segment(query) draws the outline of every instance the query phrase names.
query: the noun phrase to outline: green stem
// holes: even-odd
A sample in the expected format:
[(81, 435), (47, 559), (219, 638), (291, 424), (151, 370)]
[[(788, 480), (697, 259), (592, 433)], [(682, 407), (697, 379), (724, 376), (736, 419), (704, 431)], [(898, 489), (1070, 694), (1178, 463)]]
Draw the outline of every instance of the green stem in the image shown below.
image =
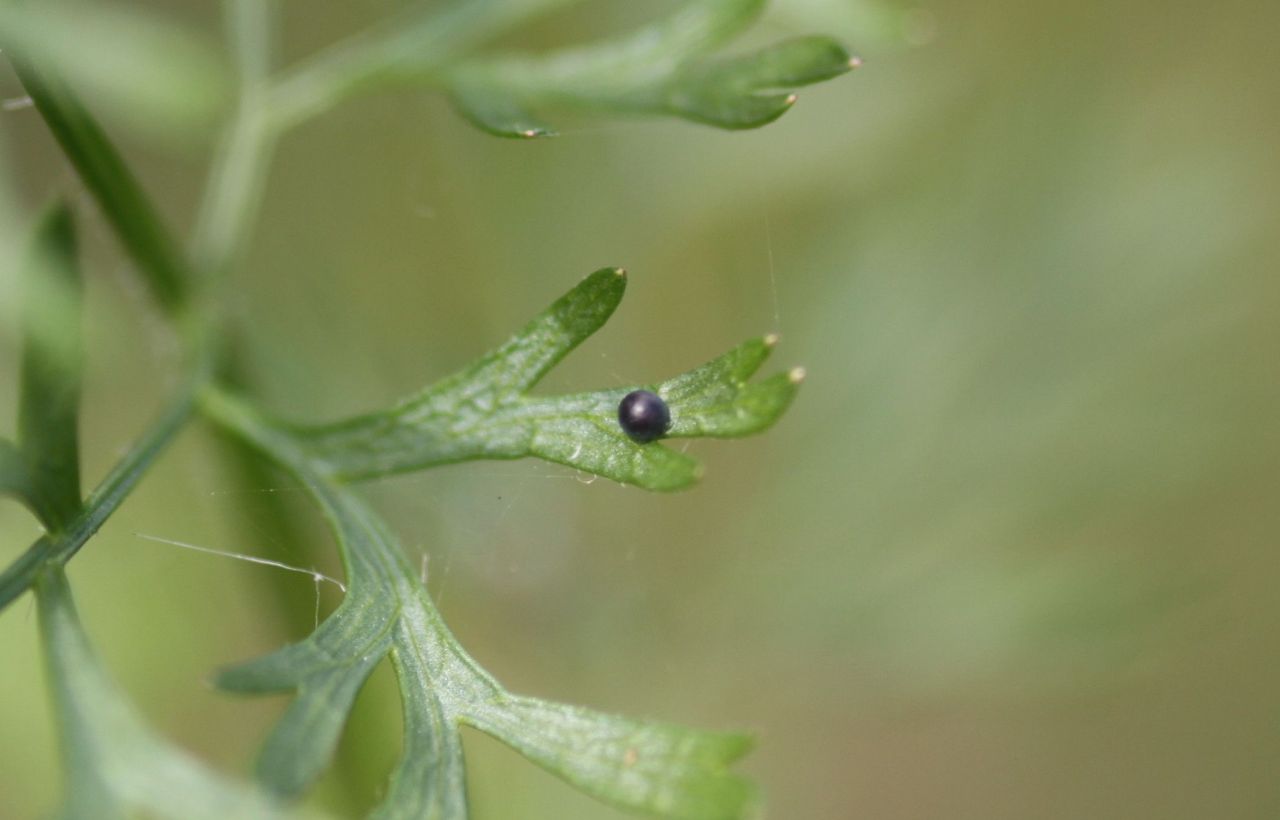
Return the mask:
[(379, 27), (351, 38), (309, 58), (280, 76), (271, 89), (269, 110), (277, 130), (283, 132), (331, 108), (364, 89), (402, 81), (416, 87), (431, 83), (448, 62), (535, 18), (576, 3), (582, 0), (457, 0), (427, 14), (415, 13), (412, 18), (398, 17)]
[(0, 611), (29, 588), (44, 566), (65, 564), (90, 539), (133, 489), (146, 471), (175, 436), (191, 415), (195, 393), (205, 380), (205, 366), (197, 366), (197, 375), (186, 382), (156, 421), (86, 500), (83, 510), (62, 532), (44, 535), (0, 575)]
[(228, 16), (230, 39), (239, 77), (239, 99), (234, 117), (215, 154), (204, 199), (200, 209), (193, 245), (193, 255), (200, 269), (210, 274), (212, 290), (217, 291), (244, 247), (249, 228), (258, 211), (268, 164), (278, 136), (267, 114), (273, 9), (271, 3), (260, 0), (231, 0)]
[(243, 97), (236, 116), (214, 159), (193, 245), (193, 256), (201, 270), (210, 274), (210, 289), (216, 292), (243, 250), (249, 227), (258, 210), (265, 181), (265, 171), (277, 138), (271, 129), (263, 112), (263, 96), (256, 93)]

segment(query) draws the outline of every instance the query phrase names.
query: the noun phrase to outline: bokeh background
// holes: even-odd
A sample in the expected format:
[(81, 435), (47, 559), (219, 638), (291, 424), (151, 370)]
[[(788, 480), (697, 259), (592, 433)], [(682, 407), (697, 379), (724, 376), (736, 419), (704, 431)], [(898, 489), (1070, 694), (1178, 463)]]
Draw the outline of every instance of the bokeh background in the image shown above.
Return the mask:
[[(799, 400), (774, 431), (746, 441), (692, 443), (708, 470), (700, 487), (679, 495), (650, 495), (537, 462), (458, 465), (369, 486), (466, 647), (512, 689), (608, 710), (759, 733), (759, 747), (743, 767), (764, 786), (772, 818), (1271, 818), (1280, 816), (1280, 555), (1280, 104), (1274, 58), (1280, 6), (1257, 2), (933, 0), (917, 10), (834, 0), (778, 0), (755, 37), (824, 30), (845, 37), (866, 62), (856, 74), (804, 92), (793, 112), (763, 130), (730, 134), (679, 122), (570, 118), (560, 139), (512, 143), (475, 133), (434, 94), (390, 93), (352, 102), (288, 137), (272, 167), (263, 213), (234, 291), (252, 376), (270, 407), (313, 421), (381, 406), (470, 360), (596, 267), (625, 265), (630, 291), (616, 317), (545, 382), (549, 391), (655, 380), (697, 364), (753, 334), (780, 331), (775, 367), (804, 364), (810, 375)], [(328, 534), (288, 481), (235, 468), (222, 441), (194, 425), (70, 568), (84, 618), (109, 669), (159, 729), (227, 771), (241, 773), (284, 701), (227, 698), (205, 684), (210, 669), (302, 636), (312, 625), (315, 593), (308, 578), (168, 547), (139, 533), (338, 571)], [(34, 208), (61, 190), (78, 196), (90, 259), (90, 380), (83, 423), (88, 483), (94, 483), (145, 424), (176, 378), (173, 348), (101, 220), (31, 109), (0, 112), (19, 195)], [(0, 615), (0, 818), (39, 817), (56, 807), (59, 771), (29, 597)], [(486, 737), (466, 736), (474, 814), (480, 820), (618, 817)], [(334, 770), (313, 802), (350, 817), (371, 804), (399, 748), (398, 702), (389, 671), (380, 669), (359, 702)], [(186, 231), (198, 200), (211, 137), (140, 132), (101, 112), (174, 226)], [(404, 4), (285, 3), (283, 54), (294, 59)], [(588, 37), (648, 11), (628, 4), (593, 3), (534, 27), (529, 44)], [(35, 535), (34, 520), (7, 500), (0, 504), (0, 559), (11, 560)], [(9, 332), (0, 351), (0, 429), (12, 429), (17, 355)], [(165, 4), (168, 16), (220, 37), (217, 3)], [(22, 93), (6, 68), (0, 79), (5, 98)]]

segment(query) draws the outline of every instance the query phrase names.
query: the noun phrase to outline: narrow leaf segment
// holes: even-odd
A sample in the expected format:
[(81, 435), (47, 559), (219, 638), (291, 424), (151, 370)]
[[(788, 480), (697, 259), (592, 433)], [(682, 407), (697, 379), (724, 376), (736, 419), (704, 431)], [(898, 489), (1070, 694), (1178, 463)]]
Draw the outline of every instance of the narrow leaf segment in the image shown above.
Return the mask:
[(167, 312), (176, 313), (185, 305), (190, 285), (185, 264), (175, 240), (163, 224), (135, 178), (94, 117), (53, 68), (45, 65), (37, 55), (10, 54), (9, 58), (20, 80), (69, 160), (101, 207), (104, 215), (139, 266), (139, 271), (155, 299)]

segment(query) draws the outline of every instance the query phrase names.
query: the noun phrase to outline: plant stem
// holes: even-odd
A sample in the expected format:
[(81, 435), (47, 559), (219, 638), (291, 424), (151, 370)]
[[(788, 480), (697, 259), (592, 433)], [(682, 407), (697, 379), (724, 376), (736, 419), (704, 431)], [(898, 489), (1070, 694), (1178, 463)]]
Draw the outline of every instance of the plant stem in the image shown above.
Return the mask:
[(148, 428), (127, 455), (111, 471), (64, 527), (44, 535), (0, 575), (0, 611), (29, 588), (44, 567), (65, 564), (97, 531), (134, 488), (142, 476), (192, 414), (194, 396), (211, 371), (214, 336), (208, 320), (190, 312), (188, 298), (192, 282), (191, 269), (155, 209), (99, 125), (70, 88), (36, 62), (11, 57), (16, 72), (59, 143), (95, 198), (162, 309), (174, 322), (187, 350), (187, 376), (158, 419)]
[(258, 210), (265, 181), (266, 171), (276, 140), (276, 135), (269, 126), (263, 111), (264, 96), (255, 90), (242, 97), (237, 113), (214, 158), (206, 194), (200, 210), (193, 247), (193, 257), (197, 265), (206, 275), (210, 301), (216, 302), (216, 295), (244, 247), (249, 228)]
[(199, 269), (211, 280), (209, 298), (216, 303), (221, 284), (243, 250), (249, 229), (258, 210), (268, 166), (279, 132), (272, 127), (267, 112), (267, 84), (270, 68), (274, 5), (260, 0), (230, 0), (228, 25), (233, 54), (239, 77), (239, 94), (235, 115), (215, 154), (204, 199), (201, 206), (193, 243), (193, 256)]
[(582, 0), (457, 0), (427, 12), (397, 17), (369, 31), (343, 41), (284, 72), (273, 84), (268, 109), (280, 133), (325, 111), (367, 87), (402, 79), (419, 88), (430, 82), (448, 62), (531, 20)]
[(150, 426), (125, 457), (110, 472), (87, 499), (83, 509), (62, 532), (44, 535), (0, 575), (0, 612), (29, 587), (44, 566), (52, 564), (65, 564), (97, 531), (133, 489), (146, 471), (191, 416), (195, 394), (206, 380), (207, 367), (198, 365), (196, 375), (186, 381), (155, 422)]

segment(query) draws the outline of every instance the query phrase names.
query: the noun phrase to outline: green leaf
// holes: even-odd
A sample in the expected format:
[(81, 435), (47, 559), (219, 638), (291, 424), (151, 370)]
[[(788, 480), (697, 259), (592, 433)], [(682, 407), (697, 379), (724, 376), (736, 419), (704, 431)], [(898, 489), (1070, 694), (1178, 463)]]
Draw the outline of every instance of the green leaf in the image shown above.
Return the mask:
[[(404, 746), (374, 817), (458, 820), (467, 816), (464, 763), (458, 728), (467, 723), (493, 735), (541, 766), (589, 794), (617, 806), (685, 820), (714, 820), (743, 817), (755, 803), (753, 787), (727, 768), (750, 747), (744, 737), (636, 721), (510, 694), (472, 660), (451, 634), (388, 528), (352, 491), (323, 476), (308, 443), (228, 394), (211, 390), (203, 396), (203, 408), (211, 419), (267, 454), (292, 474), (318, 503), (335, 532), (348, 577), (348, 594), (338, 609), (309, 638), (256, 661), (222, 671), (215, 679), (220, 686), (239, 692), (272, 692), (291, 687), (298, 695), (265, 744), (257, 769), (263, 783), (278, 794), (295, 795), (315, 779), (332, 756), (339, 732), (359, 688), (372, 666), (389, 654), (398, 676), (404, 714)], [(549, 343), (532, 357), (534, 371), (547, 365), (561, 345)], [(488, 365), (503, 373), (499, 358), (491, 358)]]
[(717, 62), (713, 53), (757, 19), (767, 0), (690, 0), (666, 17), (622, 36), (536, 55), (512, 53), (472, 56), (479, 46), (532, 17), (578, 0), (488, 0), (444, 4), (436, 11), (398, 19), (303, 62), (272, 85), (270, 110), (274, 127), (281, 130), (330, 107), (355, 93), (387, 87), (430, 87), (445, 90), (466, 119), (493, 135), (521, 138), (552, 136), (554, 130), (536, 115), (537, 109), (561, 107), (630, 114), (675, 116), (724, 128), (752, 128), (776, 119), (794, 103), (793, 88), (824, 80), (851, 69), (853, 62), (843, 48), (828, 38), (806, 38), (770, 48), (748, 57)]
[(189, 284), (186, 264), (175, 241), (99, 124), (54, 69), (50, 69), (40, 55), (10, 54), (10, 59), (18, 76), (68, 158), (98, 202), (128, 252), (136, 261), (143, 279), (160, 305), (175, 314), (185, 302)]
[(300, 817), (266, 795), (217, 775), (179, 749), (154, 735), (105, 675), (83, 632), (63, 570), (55, 565), (42, 570), (37, 583), (38, 610), (49, 679), (60, 730), (62, 750), (67, 779), (63, 817), (72, 820), (108, 820), (142, 815), (177, 820)]
[(47, 213), (37, 228), (34, 245), (28, 257), (18, 427), (18, 443), (25, 461), (28, 500), (49, 530), (62, 530), (81, 507), (78, 423), (83, 348), (80, 316), (81, 280), (76, 258), (76, 240), (70, 212), (60, 204)]
[(538, 55), (512, 55), (473, 59), (446, 72), (446, 82), (463, 114), (489, 132), (507, 136), (540, 136), (550, 131), (540, 124), (532, 134), (527, 123), (537, 122), (529, 112), (543, 106), (575, 107), (621, 113), (671, 115), (723, 128), (737, 129), (763, 126), (789, 109), (796, 99), (789, 89), (826, 80), (849, 71), (856, 63), (839, 43), (824, 37), (809, 37), (784, 42), (748, 55), (720, 61), (709, 56), (714, 49), (753, 20), (763, 4), (754, 0), (707, 0), (687, 4), (670, 17), (620, 39)]
[(160, 22), (154, 15), (95, 2), (27, 3), (0, 3), (0, 45), (9, 56), (29, 65), (38, 62), (45, 71), (54, 72), (91, 99), (135, 125), (166, 135), (176, 126), (194, 126), (208, 120), (225, 99), (226, 71), (212, 50), (203, 42), (181, 28)]
[[(388, 653), (397, 612), (394, 596), (386, 596), (377, 588), (380, 568), (366, 565), (369, 549), (343, 552), (348, 581), (348, 593), (339, 608), (305, 641), (258, 660), (220, 673), (216, 684), (229, 691), (264, 692), (295, 690), (297, 696), (264, 746), (256, 768), (257, 778), (276, 794), (296, 796), (329, 764), (343, 725), (360, 689), (378, 662)], [(341, 539), (365, 538), (367, 510), (344, 503), (340, 496), (326, 496), (326, 510)]]
[(505, 96), (499, 91), (483, 88), (472, 91), (461, 84), (453, 89), (452, 100), (458, 111), (475, 126), (495, 136), (530, 139), (555, 135), (548, 125), (538, 119), (512, 98)]
[(511, 459), (533, 456), (650, 490), (677, 490), (696, 481), (701, 471), (695, 459), (656, 443), (637, 444), (617, 425), (617, 406), (622, 397), (634, 389), (649, 389), (665, 399), (672, 415), (671, 437), (733, 437), (759, 432), (777, 420), (794, 398), (803, 374), (799, 369), (754, 383), (746, 381), (761, 367), (777, 340), (772, 336), (753, 339), (704, 366), (656, 385), (636, 385), (561, 396), (534, 396), (527, 392), (561, 359), (604, 324), (622, 298), (626, 280), (621, 269), (601, 269), (584, 280), (500, 348), (482, 357), (477, 363), (385, 411), (319, 427), (293, 427), (291, 432), (328, 475), (345, 480), (362, 479), (470, 459)]
[[(512, 695), (475, 664), (451, 635), (384, 523), (356, 496), (337, 482), (472, 458), (511, 458), (534, 455), (653, 489), (672, 489), (689, 484), (698, 474), (695, 461), (658, 444), (637, 444), (616, 423), (617, 403), (632, 387), (545, 398), (528, 394), (544, 375), (607, 321), (622, 300), (627, 280), (620, 269), (601, 269), (565, 294), (500, 348), (389, 410), (322, 427), (301, 427), (273, 421), (229, 393), (210, 387), (201, 394), (201, 408), (215, 422), (278, 462), (310, 492), (335, 531), (348, 579), (348, 592), (339, 608), (309, 638), (265, 657), (221, 672), (216, 681), (227, 690), (256, 693), (294, 690), (294, 700), (265, 743), (256, 768), (260, 781), (275, 794), (296, 796), (318, 777), (332, 758), (343, 725), (361, 687), (379, 660), (390, 656), (399, 680), (404, 708), (405, 748), (376, 817), (466, 817), (465, 776), (458, 727), (462, 722), (486, 731), (586, 792), (615, 805), (688, 820), (741, 817), (754, 803), (754, 788), (728, 769), (750, 747), (747, 738), (634, 721)], [(707, 364), (650, 388), (668, 401), (675, 436), (739, 436), (762, 430), (778, 418), (794, 397), (801, 375), (797, 370), (749, 384), (778, 340), (771, 336), (750, 340)]]

